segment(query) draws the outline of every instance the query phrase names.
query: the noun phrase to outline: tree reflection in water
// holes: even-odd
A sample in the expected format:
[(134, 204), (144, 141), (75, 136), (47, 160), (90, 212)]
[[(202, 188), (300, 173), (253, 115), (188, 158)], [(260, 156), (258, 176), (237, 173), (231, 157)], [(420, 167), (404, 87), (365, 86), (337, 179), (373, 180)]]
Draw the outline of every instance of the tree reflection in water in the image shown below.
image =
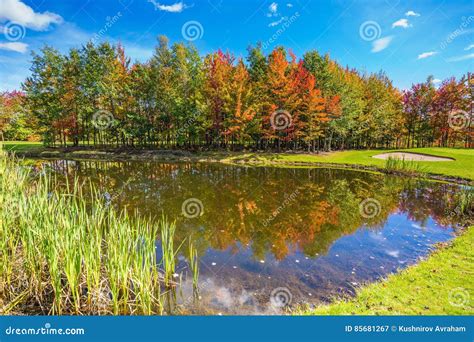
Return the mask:
[[(354, 288), (365, 282), (372, 281), (413, 263), (427, 254), (434, 243), (450, 239), (461, 219), (453, 213), (456, 205), (455, 196), (459, 188), (454, 185), (348, 170), (324, 168), (303, 168), (295, 169), (229, 166), (220, 164), (74, 161), (55, 160), (46, 162), (37, 161), (34, 168), (50, 170), (59, 175), (59, 184), (64, 184), (64, 175), (70, 179), (76, 175), (84, 182), (92, 182), (112, 205), (156, 220), (163, 213), (177, 222), (176, 247), (191, 236), (200, 260), (200, 302), (192, 299), (192, 275), (189, 270), (187, 251), (183, 248), (178, 265), (183, 277), (183, 283), (178, 295), (169, 295), (177, 312), (271, 313), (276, 310), (268, 303), (273, 289), (284, 288), (290, 292), (292, 303), (316, 303), (344, 293), (353, 293)], [(203, 204), (198, 215), (183, 215), (183, 203), (191, 198)], [(373, 207), (363, 208), (369, 202)]]

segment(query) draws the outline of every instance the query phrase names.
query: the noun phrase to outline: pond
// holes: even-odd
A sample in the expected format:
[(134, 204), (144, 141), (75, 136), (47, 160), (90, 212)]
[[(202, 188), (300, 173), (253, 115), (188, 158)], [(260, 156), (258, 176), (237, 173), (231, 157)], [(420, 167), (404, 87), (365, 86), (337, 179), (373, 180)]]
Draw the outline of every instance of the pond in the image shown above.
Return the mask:
[[(456, 229), (451, 210), (452, 198), (458, 188), (454, 185), (345, 169), (317, 168), (279, 168), (234, 166), (221, 164), (203, 163), (115, 162), (57, 160), (53, 161), (34, 161), (35, 169), (48, 170), (66, 177), (78, 176), (81, 180), (93, 182), (109, 204), (157, 220), (164, 214), (177, 223), (175, 247), (190, 238), (197, 247), (200, 263), (199, 300), (192, 299), (192, 275), (189, 270), (185, 248), (179, 253), (177, 273), (182, 285), (170, 298), (168, 314), (272, 314), (300, 304), (316, 305), (344, 295), (352, 295), (358, 287), (396, 272), (424, 258), (437, 243), (447, 241), (454, 236)], [(161, 260), (161, 253), (158, 247), (157, 258)]]

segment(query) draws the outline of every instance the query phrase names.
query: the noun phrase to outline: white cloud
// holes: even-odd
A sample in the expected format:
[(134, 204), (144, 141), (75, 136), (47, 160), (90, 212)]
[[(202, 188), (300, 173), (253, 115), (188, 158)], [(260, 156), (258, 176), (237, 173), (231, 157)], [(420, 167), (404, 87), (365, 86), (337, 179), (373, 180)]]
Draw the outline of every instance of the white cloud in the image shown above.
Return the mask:
[(424, 59), (432, 56), (437, 54), (437, 52), (435, 51), (428, 51), (430, 52), (425, 52), (418, 55), (417, 59), (419, 60), (420, 59)]
[(278, 4), (275, 2), (274, 2), (270, 4), (268, 8), (269, 12), (267, 13), (267, 17), (273, 17), (278, 16)]
[(470, 50), (474, 48), (474, 44), (470, 44), (470, 45), (463, 49), (466, 51)]
[(278, 9), (278, 4), (274, 2), (271, 5), (270, 3), (269, 10), (272, 13), (276, 13)]
[(41, 31), (46, 30), (52, 24), (58, 24), (63, 21), (62, 17), (54, 13), (48, 12), (39, 13), (34, 11), (32, 8), (18, 0), (0, 0), (0, 22), (10, 21), (18, 23), (30, 29)]
[(414, 10), (410, 10), (405, 13), (406, 16), (410, 16), (419, 17), (420, 15), (420, 14), (413, 11)]
[(449, 62), (454, 62), (463, 61), (471, 59), (474, 59), (474, 53), (470, 53), (472, 54), (462, 55), (464, 56), (453, 57), (446, 60)]
[(287, 20), (289, 19), (285, 16), (283, 17), (279, 20), (274, 22), (272, 22), (267, 26), (271, 27), (274, 27), (278, 25)]
[(21, 53), (25, 53), (27, 51), (28, 45), (24, 43), (18, 42), (8, 42), (6, 43), (0, 43), (0, 49), (4, 50), (13, 51)]
[(438, 79), (436, 79), (436, 78), (432, 80), (433, 85), (434, 84), (438, 84), (442, 82), (442, 80)]
[(180, 13), (185, 9), (189, 7), (181, 1), (173, 4), (171, 5), (165, 5), (160, 3), (155, 0), (147, 0), (154, 5), (155, 9), (156, 10), (157, 10), (174, 13)]
[(384, 37), (376, 40), (372, 42), (372, 48), (371, 52), (375, 52), (373, 53), (379, 52), (383, 50), (388, 47), (391, 42), (393, 38), (393, 36), (387, 36), (389, 37)]
[(398, 27), (407, 28), (412, 26), (408, 21), (407, 19), (403, 18), (398, 20), (392, 24), (392, 28)]

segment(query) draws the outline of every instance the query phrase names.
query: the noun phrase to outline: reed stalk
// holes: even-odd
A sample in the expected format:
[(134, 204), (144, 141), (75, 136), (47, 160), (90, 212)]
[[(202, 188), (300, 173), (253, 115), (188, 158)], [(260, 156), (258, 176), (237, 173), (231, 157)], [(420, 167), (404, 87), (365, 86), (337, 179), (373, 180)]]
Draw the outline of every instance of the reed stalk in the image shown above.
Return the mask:
[(36, 174), (21, 165), (20, 161), (0, 151), (0, 291), (4, 304), (10, 313), (73, 314), (162, 314), (163, 310), (159, 269), (156, 257), (156, 242), (159, 227), (161, 232), (166, 285), (170, 287), (175, 269), (176, 251), (173, 244), (176, 225), (164, 219), (158, 224), (149, 223), (138, 216), (130, 217), (126, 212), (118, 210), (104, 202), (103, 196), (90, 186), (80, 184), (76, 178), (60, 188), (56, 178), (43, 173)]

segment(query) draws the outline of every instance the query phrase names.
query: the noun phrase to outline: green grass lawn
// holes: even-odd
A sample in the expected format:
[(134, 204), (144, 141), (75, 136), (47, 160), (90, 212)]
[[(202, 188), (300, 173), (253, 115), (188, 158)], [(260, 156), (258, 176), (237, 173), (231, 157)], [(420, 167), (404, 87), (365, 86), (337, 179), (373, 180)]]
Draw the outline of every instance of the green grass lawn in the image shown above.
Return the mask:
[(2, 143), (4, 150), (9, 151), (19, 152), (24, 151), (39, 150), (44, 147), (43, 146), (42, 142), (37, 142), (17, 141), (4, 141), (6, 142), (2, 142)]
[(472, 227), (461, 236), (455, 239), (452, 244), (433, 253), (428, 259), (397, 274), (389, 276), (387, 280), (371, 284), (361, 288), (358, 292), (356, 297), (347, 301), (339, 300), (330, 305), (318, 307), (314, 310), (306, 309), (300, 309), (294, 314), (309, 315), (447, 315), (474, 314), (474, 227)]
[(454, 161), (438, 162), (415, 162), (421, 165), (426, 172), (436, 174), (459, 177), (474, 180), (474, 149), (438, 148), (412, 148), (414, 149), (392, 150), (352, 150), (320, 154), (321, 155), (307, 154), (293, 154), (283, 153), (279, 154), (273, 153), (251, 153), (237, 154), (228, 158), (228, 160), (233, 161), (253, 159), (263, 162), (280, 163), (322, 163), (349, 164), (380, 167), (385, 167), (385, 160), (371, 158), (375, 155), (392, 151), (401, 151), (427, 154), (435, 156), (448, 157), (454, 158)]

